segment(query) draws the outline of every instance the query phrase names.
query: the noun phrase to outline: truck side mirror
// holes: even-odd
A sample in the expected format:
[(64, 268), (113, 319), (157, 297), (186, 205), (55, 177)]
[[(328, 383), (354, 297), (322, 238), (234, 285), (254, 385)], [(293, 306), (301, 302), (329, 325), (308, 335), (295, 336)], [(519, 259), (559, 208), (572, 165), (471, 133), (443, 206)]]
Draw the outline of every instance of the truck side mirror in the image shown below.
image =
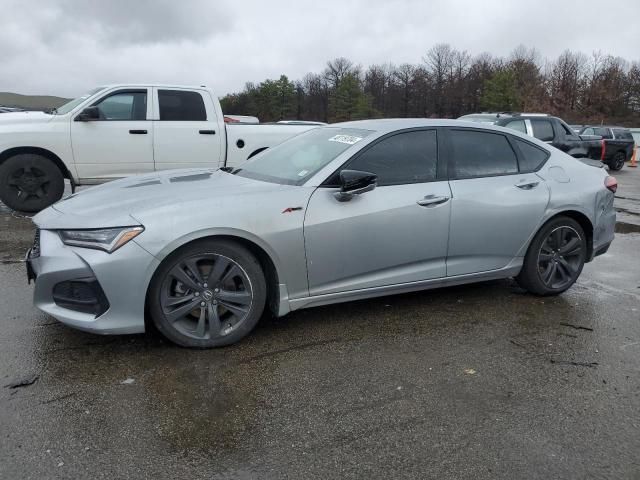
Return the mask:
[(80, 121), (84, 122), (98, 120), (100, 119), (100, 114), (98, 106), (91, 106), (83, 109), (81, 113), (75, 117), (75, 121)]

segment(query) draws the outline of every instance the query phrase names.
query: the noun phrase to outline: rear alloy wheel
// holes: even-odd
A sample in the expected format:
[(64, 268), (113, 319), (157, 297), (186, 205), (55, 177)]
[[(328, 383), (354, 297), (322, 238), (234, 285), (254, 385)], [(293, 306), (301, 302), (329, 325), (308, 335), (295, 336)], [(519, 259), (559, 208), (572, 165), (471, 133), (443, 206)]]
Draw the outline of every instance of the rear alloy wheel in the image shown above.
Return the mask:
[(617, 171), (621, 170), (624, 166), (626, 160), (626, 156), (624, 152), (617, 152), (614, 156), (609, 165), (610, 169), (616, 171)]
[(42, 156), (34, 154), (20, 154), (8, 159), (0, 165), (0, 200), (12, 209), (30, 213), (37, 212), (49, 206), (57, 201), (62, 197), (64, 190), (64, 176), (58, 167), (50, 160)]
[(260, 264), (251, 253), (241, 246), (230, 242), (204, 241), (190, 246), (174, 255), (163, 264), (154, 279), (150, 293), (150, 307), (156, 328), (169, 339), (181, 346), (205, 348), (227, 345), (237, 342), (254, 328), (263, 312), (266, 298), (266, 283)]
[(567, 217), (559, 217), (546, 224), (534, 238), (526, 254), (522, 270), (517, 279), (518, 283), (524, 288), (532, 293), (540, 295), (554, 295), (564, 292), (574, 284), (581, 272), (586, 259), (586, 241), (583, 229), (575, 220)]

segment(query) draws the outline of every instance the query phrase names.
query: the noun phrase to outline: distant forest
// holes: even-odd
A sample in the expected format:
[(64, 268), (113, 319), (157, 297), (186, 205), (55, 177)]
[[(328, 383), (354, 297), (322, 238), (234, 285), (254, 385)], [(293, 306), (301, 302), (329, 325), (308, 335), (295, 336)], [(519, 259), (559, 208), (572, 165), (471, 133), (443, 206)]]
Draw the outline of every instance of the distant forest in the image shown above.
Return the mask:
[(640, 123), (640, 61), (632, 62), (599, 52), (588, 55), (567, 50), (554, 60), (541, 60), (537, 50), (519, 46), (506, 58), (484, 53), (474, 57), (447, 44), (438, 44), (429, 49), (418, 64), (382, 64), (363, 67), (343, 57), (328, 61), (323, 72), (306, 74), (301, 80), (293, 81), (283, 74), (279, 79), (267, 79), (258, 84), (247, 83), (243, 91), (225, 96), (221, 100), (224, 113), (258, 116), (262, 122), (294, 119), (333, 122), (367, 118), (400, 117), (455, 118), (464, 114), (485, 111), (509, 111), (550, 113), (561, 117), (570, 123), (611, 123), (637, 127)]

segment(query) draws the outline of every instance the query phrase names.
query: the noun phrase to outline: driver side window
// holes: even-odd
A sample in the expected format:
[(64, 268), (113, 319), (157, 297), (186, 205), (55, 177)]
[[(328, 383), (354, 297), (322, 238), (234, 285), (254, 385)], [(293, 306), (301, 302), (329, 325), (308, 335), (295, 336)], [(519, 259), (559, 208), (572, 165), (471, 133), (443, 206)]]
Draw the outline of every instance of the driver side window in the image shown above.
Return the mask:
[(378, 176), (378, 186), (420, 183), (436, 180), (437, 164), (437, 138), (435, 130), (420, 130), (400, 133), (384, 139), (367, 149), (353, 160), (342, 168), (374, 173)]
[(116, 92), (102, 99), (94, 105), (99, 108), (100, 120), (113, 121), (129, 121), (146, 120), (147, 104), (147, 98), (146, 91), (128, 91), (124, 92)]

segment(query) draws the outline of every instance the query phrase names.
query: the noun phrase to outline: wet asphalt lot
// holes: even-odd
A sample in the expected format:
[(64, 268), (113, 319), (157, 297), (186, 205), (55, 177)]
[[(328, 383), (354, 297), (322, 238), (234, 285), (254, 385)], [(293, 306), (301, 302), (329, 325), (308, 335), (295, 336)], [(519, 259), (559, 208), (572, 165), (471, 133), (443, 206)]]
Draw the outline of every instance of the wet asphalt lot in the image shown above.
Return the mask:
[[(456, 479), (585, 478), (640, 479), (640, 233), (618, 234), (610, 252), (587, 266), (578, 283), (567, 293), (557, 298), (539, 298), (524, 293), (513, 281), (498, 281), (304, 310), (279, 319), (264, 319), (254, 333), (237, 345), (218, 350), (196, 351), (177, 348), (155, 335), (104, 337), (73, 331), (34, 309), (21, 258), (33, 239), (30, 219), (13, 215), (0, 209), (0, 478), (210, 478), (214, 479), (413, 478)], [(39, 376), (33, 384), (12, 389), (5, 385)]]

